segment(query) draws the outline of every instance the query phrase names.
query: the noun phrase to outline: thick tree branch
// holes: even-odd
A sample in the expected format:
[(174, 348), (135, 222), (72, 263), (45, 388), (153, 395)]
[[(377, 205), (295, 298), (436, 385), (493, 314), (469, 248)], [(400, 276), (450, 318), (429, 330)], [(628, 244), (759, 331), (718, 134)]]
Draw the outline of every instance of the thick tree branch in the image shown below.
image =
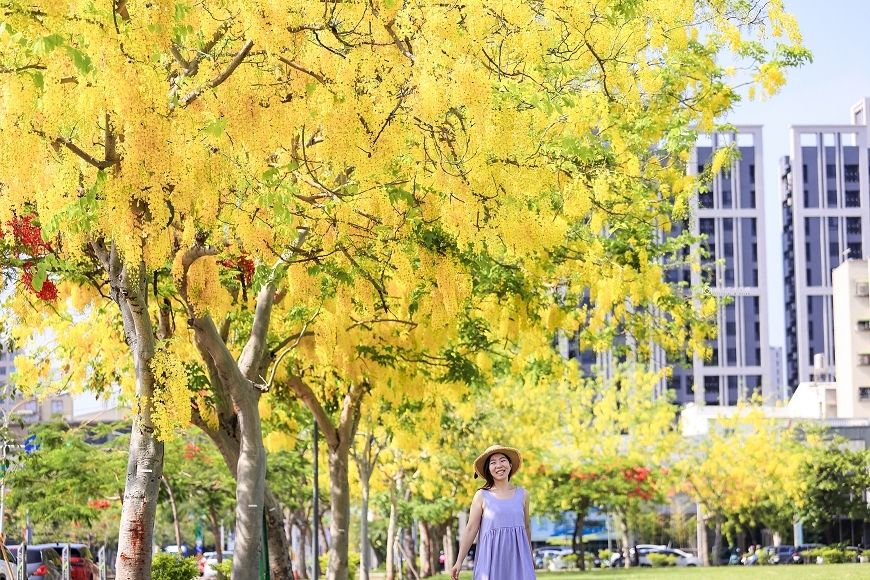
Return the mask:
[[(187, 95), (178, 101), (181, 106), (187, 106), (197, 98), (205, 90), (211, 88), (215, 88), (227, 80), (241, 63), (253, 47), (254, 43), (253, 40), (248, 40), (227, 67), (216, 77), (209, 82), (196, 88)], [(174, 103), (170, 103), (170, 110), (174, 110)]]
[(311, 70), (295, 62), (285, 58), (286, 57), (279, 56), (278, 58), (281, 62), (294, 69), (310, 76), (315, 79), (319, 82), (323, 84), (327, 84), (331, 82), (322, 75)]
[(339, 443), (339, 434), (328, 415), (325, 411), (311, 388), (300, 377), (293, 375), (288, 380), (288, 384), (297, 396), (309, 409), (312, 413), (320, 428), (328, 445), (333, 448), (337, 447)]
[(87, 153), (65, 137), (61, 136), (57, 136), (50, 142), (55, 146), (62, 145), (89, 164), (99, 169), (106, 169), (116, 164), (118, 160), (114, 159), (99, 160)]
[(276, 288), (273, 284), (268, 283), (263, 285), (258, 294), (250, 336), (240, 356), (238, 365), (241, 372), (247, 379), (253, 382), (257, 380), (259, 363), (267, 346), (266, 340), (270, 321)]

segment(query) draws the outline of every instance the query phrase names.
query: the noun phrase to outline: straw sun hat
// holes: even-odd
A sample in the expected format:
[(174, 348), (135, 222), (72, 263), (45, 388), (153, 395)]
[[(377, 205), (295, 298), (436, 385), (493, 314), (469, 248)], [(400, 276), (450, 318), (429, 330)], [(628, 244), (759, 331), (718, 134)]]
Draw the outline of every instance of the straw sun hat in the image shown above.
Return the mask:
[(485, 469), (485, 465), (491, 455), (498, 453), (502, 453), (510, 460), (511, 466), (511, 476), (518, 472), (522, 465), (522, 459), (520, 451), (514, 448), (497, 445), (493, 445), (486, 449), (474, 462), (475, 478), (484, 478)]

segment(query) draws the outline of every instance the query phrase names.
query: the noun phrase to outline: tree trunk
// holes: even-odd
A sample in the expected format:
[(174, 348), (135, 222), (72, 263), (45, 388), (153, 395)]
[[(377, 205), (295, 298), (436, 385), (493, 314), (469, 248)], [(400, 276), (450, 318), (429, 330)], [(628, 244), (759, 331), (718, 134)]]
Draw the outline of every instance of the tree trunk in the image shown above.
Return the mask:
[(441, 568), (439, 559), (440, 553), (439, 545), (441, 542), (439, 541), (443, 536), (446, 525), (447, 524), (441, 523), (442, 524), (430, 526), (429, 537), (429, 544), (430, 566), (433, 572), (433, 575), (437, 575), (440, 571)]
[(420, 550), (420, 573), (421, 577), (431, 577), (434, 573), (431, 567), (431, 559), (430, 555), (431, 545), (429, 531), (427, 524), (421, 520), (422, 521), (418, 521), (418, 535)]
[(182, 555), (182, 551), (181, 546), (182, 546), (181, 531), (177, 508), (172, 488), (168, 480), (169, 479), (162, 475), (162, 480), (166, 488), (172, 512), (176, 542), (176, 546), (180, 557)]
[(447, 523), (443, 539), (444, 547), (445, 563), (444, 567), (445, 571), (449, 570), (455, 561), (456, 557), (455, 550), (455, 543), (453, 531), (453, 522), (451, 518)]
[(218, 563), (223, 563), (223, 547), (220, 536), (220, 527), (215, 508), (213, 505), (209, 507), (209, 516), (214, 538), (216, 557)]
[(131, 434), (125, 486), (123, 495), (116, 565), (116, 580), (151, 580), (151, 564), (157, 500), (163, 470), (164, 444), (157, 439), (151, 417), (151, 403), (155, 386), (155, 378), (149, 366), (155, 352), (154, 330), (147, 308), (147, 284), (145, 266), (142, 261), (134, 268), (125, 268), (113, 241), (108, 247), (103, 239), (90, 241), (90, 246), (108, 276), (110, 297), (119, 307), (126, 341), (133, 355), (136, 378), (136, 399), (138, 407)]
[(266, 525), (268, 536), (268, 543), (270, 576), (271, 580), (293, 580), (292, 563), (290, 557), (289, 542), (286, 535), (284, 513), (281, 505), (267, 484), (264, 489), (264, 497), (266, 509)]
[(327, 572), (327, 580), (348, 580), (348, 561), (350, 514), (350, 497), (348, 476), (349, 458), (349, 446), (348, 441), (340, 441), (336, 447), (328, 446), (329, 454), (331, 509), (329, 560)]
[(620, 524), (624, 555), (624, 564), (626, 568), (630, 568), (632, 566), (630, 534), (627, 522), (625, 515), (620, 514)]
[(402, 546), (403, 554), (406, 560), (406, 580), (416, 580), (419, 576), (416, 563), (417, 558), (414, 544), (412, 528), (409, 526), (402, 529)]
[(574, 553), (578, 555), (578, 566), (581, 571), (585, 571), (585, 552), (582, 534), (585, 518), (585, 510), (582, 513), (578, 513), (576, 518), (574, 532), (572, 540), (574, 543), (573, 549)]
[(387, 535), (386, 573), (386, 580), (396, 580), (395, 565), (395, 550), (397, 517), (397, 503), (395, 485), (395, 481), (391, 479), (389, 487), (390, 501), (390, 512)]
[(307, 544), (309, 533), (307, 526), (298, 526), (300, 533), (300, 548), (298, 554), (298, 568), (301, 580), (308, 580), (308, 576), (306, 554)]
[[(240, 440), (240, 452), (237, 474), (236, 503), (235, 547), (232, 562), (232, 577), (236, 580), (255, 580), (259, 578), (260, 555), (262, 548), (262, 537), (264, 505), (266, 461), (259, 415), (255, 401), (249, 401), (248, 409), (239, 408)], [(284, 536), (282, 528), (278, 540)]]
[(360, 580), (369, 580), (370, 558), (370, 554), (371, 550), (369, 542), (369, 531), (368, 526), (370, 483), (370, 469), (364, 474), (361, 467), (360, 472), (362, 492), (361, 508), (360, 529)]
[(722, 549), (722, 530), (723, 518), (718, 512), (715, 516), (714, 538), (713, 553), (713, 566), (719, 566)]

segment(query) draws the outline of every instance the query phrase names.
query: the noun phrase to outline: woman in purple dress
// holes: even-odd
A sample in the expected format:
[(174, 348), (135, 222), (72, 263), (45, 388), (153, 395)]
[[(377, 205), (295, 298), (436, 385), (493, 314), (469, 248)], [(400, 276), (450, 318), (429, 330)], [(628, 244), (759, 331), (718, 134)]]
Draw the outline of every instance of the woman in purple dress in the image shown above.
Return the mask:
[(451, 571), (453, 580), (458, 580), (462, 564), (479, 532), (473, 571), (473, 580), (535, 580), (535, 576), (530, 539), (529, 495), (527, 491), (510, 483), (510, 478), (521, 468), (522, 460), (519, 450), (513, 448), (496, 445), (490, 447), (474, 461), (475, 478), (482, 477), (486, 483), (474, 495), (467, 525), (462, 535), (457, 560)]

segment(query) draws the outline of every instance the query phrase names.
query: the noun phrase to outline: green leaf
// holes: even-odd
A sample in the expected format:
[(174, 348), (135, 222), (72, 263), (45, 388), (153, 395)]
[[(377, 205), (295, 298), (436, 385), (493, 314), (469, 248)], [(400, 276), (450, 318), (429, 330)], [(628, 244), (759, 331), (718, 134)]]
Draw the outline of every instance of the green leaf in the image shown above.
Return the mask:
[(202, 128), (202, 132), (204, 132), (215, 137), (220, 137), (225, 131), (227, 123), (226, 119), (219, 118), (212, 121)]
[(72, 46), (65, 46), (65, 49), (68, 55), (72, 60), (74, 65), (81, 73), (86, 74), (90, 73), (94, 68), (91, 58)]
[(38, 71), (30, 73), (34, 86), (39, 89), (44, 89), (44, 77), (42, 73)]
[(36, 292), (40, 292), (47, 277), (47, 267), (45, 262), (43, 260), (37, 264), (37, 270), (33, 277), (32, 282), (32, 287)]
[(36, 39), (31, 46), (30, 53), (38, 56), (44, 56), (56, 48), (64, 44), (64, 39), (62, 35), (55, 34)]

